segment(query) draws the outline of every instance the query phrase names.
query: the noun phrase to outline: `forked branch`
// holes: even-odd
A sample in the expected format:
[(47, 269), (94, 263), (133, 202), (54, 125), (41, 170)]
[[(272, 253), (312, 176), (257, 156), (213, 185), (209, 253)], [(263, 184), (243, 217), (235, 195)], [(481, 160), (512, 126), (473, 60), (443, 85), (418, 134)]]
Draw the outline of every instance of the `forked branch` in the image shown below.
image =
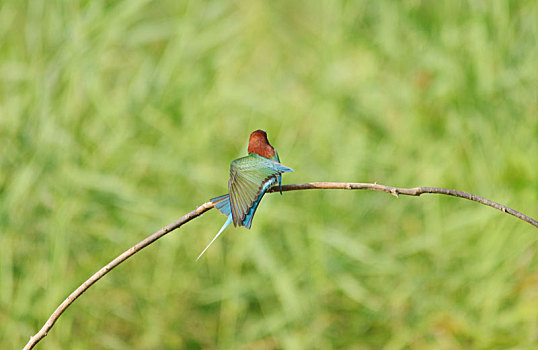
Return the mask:
[[(52, 314), (40, 330), (33, 336), (30, 339), (23, 350), (33, 349), (38, 342), (45, 337), (65, 310), (81, 295), (90, 287), (114, 268), (141, 250), (168, 233), (176, 229), (213, 208), (213, 202), (206, 202), (194, 210), (172, 223), (166, 226), (124, 252), (94, 274), (67, 297)], [(397, 197), (400, 195), (419, 196), (426, 193), (447, 195), (466, 199), (480, 203), (497, 209), (503, 212), (508, 213), (538, 228), (538, 222), (534, 219), (522, 213), (503, 205), (475, 195), (455, 190), (433, 187), (400, 188), (382, 185), (374, 183), (313, 182), (313, 183), (282, 185), (282, 191), (289, 191), (313, 189), (337, 189), (360, 190), (370, 190), (390, 193)], [(274, 192), (279, 190), (274, 186), (267, 192)]]

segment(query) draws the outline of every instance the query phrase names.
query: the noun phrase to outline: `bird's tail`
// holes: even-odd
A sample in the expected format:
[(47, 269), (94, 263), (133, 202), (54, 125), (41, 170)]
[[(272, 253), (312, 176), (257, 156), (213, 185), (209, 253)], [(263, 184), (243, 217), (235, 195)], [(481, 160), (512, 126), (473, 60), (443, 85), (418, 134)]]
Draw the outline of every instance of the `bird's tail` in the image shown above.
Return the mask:
[(228, 194), (213, 198), (210, 200), (214, 205), (214, 207), (226, 216), (229, 216), (231, 213), (230, 201), (229, 196)]
[(201, 253), (196, 260), (197, 262), (200, 258), (205, 252), (219, 236), (223, 231), (232, 221), (232, 215), (230, 214), (225, 222), (219, 231), (211, 241)]

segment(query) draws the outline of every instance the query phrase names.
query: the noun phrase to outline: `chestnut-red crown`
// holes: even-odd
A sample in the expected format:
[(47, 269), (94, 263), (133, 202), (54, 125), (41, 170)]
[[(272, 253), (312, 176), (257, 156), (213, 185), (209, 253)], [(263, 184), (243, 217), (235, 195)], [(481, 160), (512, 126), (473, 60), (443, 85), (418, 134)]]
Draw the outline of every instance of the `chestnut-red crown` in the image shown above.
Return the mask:
[(255, 153), (266, 158), (272, 158), (276, 155), (274, 149), (269, 143), (266, 132), (262, 130), (257, 130), (252, 132), (249, 139), (248, 152), (251, 153)]

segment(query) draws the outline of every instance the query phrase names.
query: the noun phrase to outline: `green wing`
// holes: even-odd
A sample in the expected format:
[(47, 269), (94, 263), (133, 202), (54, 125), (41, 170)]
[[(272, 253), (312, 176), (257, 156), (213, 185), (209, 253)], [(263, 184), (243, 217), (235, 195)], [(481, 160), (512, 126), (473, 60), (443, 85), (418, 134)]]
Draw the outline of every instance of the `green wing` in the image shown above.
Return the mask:
[(230, 203), (234, 226), (241, 225), (247, 214), (252, 207), (258, 204), (261, 197), (272, 183), (276, 182), (276, 176), (284, 172), (293, 172), (291, 168), (286, 167), (281, 164), (255, 154), (249, 154), (248, 156), (237, 159), (232, 162), (230, 166), (230, 176), (229, 185)]

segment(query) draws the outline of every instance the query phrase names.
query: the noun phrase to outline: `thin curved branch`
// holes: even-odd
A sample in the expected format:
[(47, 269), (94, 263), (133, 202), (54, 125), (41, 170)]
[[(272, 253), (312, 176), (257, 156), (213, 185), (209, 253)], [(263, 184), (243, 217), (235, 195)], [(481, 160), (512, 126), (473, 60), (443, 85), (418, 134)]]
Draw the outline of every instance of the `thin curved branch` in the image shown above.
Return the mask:
[[(109, 272), (123, 262), (141, 250), (154, 242), (168, 233), (178, 228), (184, 224), (198, 217), (215, 206), (211, 202), (206, 202), (174, 222), (161, 229), (121, 254), (98, 271), (82, 284), (65, 299), (52, 314), (43, 326), (28, 342), (25, 346), (23, 350), (29, 350), (34, 348), (36, 344), (46, 336), (58, 319), (69, 306), (90, 287)], [(503, 212), (508, 213), (538, 228), (538, 222), (532, 218), (526, 215), (501, 204), (492, 201), (469, 193), (444, 188), (430, 187), (401, 188), (369, 183), (314, 182), (312, 182), (314, 183), (293, 184), (282, 186), (282, 191), (289, 191), (313, 189), (337, 189), (360, 190), (370, 190), (390, 193), (397, 197), (400, 195), (419, 196), (426, 193), (448, 195), (463, 198), (483, 204), (497, 209)], [(278, 187), (273, 187), (267, 191), (269, 193), (278, 191)]]
[(213, 208), (213, 203), (207, 202), (197, 208), (171, 224), (166, 226), (124, 252), (94, 274), (67, 297), (52, 314), (39, 332), (32, 336), (24, 348), (24, 350), (33, 349), (36, 344), (47, 335), (50, 330), (61, 315), (70, 305), (90, 287), (106, 274), (123, 262), (141, 250), (168, 233), (178, 228), (184, 224), (203, 214), (205, 212)]
[[(492, 207), (501, 211), (512, 215), (538, 228), (538, 222), (534, 219), (520, 212), (498, 203), (476, 195), (456, 190), (434, 187), (425, 187), (403, 188), (394, 187), (373, 183), (352, 183), (330, 182), (314, 182), (310, 183), (282, 185), (282, 191), (289, 191), (313, 189), (337, 189), (360, 190), (370, 190), (390, 193), (398, 198), (399, 195), (418, 196), (425, 194), (442, 194), (467, 199), (475, 202)], [(273, 187), (267, 191), (272, 192), (278, 191), (278, 188)]]

